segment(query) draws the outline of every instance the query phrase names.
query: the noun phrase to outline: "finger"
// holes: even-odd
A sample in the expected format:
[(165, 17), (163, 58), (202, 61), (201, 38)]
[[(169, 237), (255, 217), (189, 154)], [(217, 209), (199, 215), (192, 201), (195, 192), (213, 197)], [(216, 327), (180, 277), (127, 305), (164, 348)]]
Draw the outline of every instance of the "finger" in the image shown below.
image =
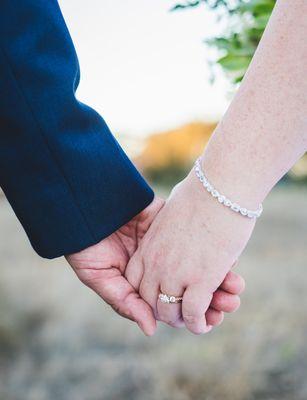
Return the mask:
[(219, 325), (223, 322), (224, 318), (224, 313), (220, 311), (214, 310), (216, 309), (209, 308), (206, 313), (205, 316), (206, 320), (208, 325), (214, 326), (218, 326)]
[(210, 303), (212, 299), (212, 294), (208, 290), (205, 284), (200, 283), (188, 286), (184, 293), (183, 297), (182, 308), (182, 315), (188, 330), (195, 334), (207, 333), (210, 326), (207, 325), (205, 314), (209, 307)]
[(152, 309), (156, 319), (158, 319), (157, 301), (159, 294), (159, 286), (158, 282), (156, 282), (155, 278), (149, 274), (145, 273), (140, 284), (139, 291), (140, 296), (145, 300), (147, 304), (149, 304)]
[(227, 292), (237, 295), (241, 294), (244, 291), (245, 287), (245, 281), (240, 275), (233, 272), (234, 271), (229, 271), (226, 276), (220, 287), (220, 289), (222, 289)]
[[(182, 314), (181, 303), (163, 303), (157, 296), (156, 301), (157, 315), (157, 319), (175, 328), (178, 321), (182, 320)], [(169, 296), (179, 297), (183, 296), (184, 289), (182, 285), (175, 282), (176, 281), (171, 282), (171, 281), (166, 284), (161, 284), (160, 287), (159, 293), (166, 294)]]
[(156, 320), (150, 307), (138, 294), (134, 292), (127, 296), (125, 302), (126, 302), (124, 312), (131, 316), (133, 321), (135, 321), (146, 336), (151, 336), (155, 333), (156, 329)]
[(229, 293), (219, 289), (213, 295), (212, 301), (211, 302), (210, 307), (213, 308), (218, 311), (221, 311), (229, 313), (235, 312), (240, 306), (240, 297), (236, 295), (232, 294)]
[[(172, 325), (170, 325), (174, 328), (181, 329), (186, 327), (186, 324), (185, 323), (182, 319), (178, 321)], [(207, 325), (207, 326), (204, 333), (209, 333), (213, 328), (213, 326), (211, 325)]]
[[(156, 321), (149, 305), (142, 299), (140, 297), (133, 287), (120, 273), (119, 269), (114, 269), (114, 273), (111, 277), (108, 270), (100, 270), (98, 276), (87, 285), (92, 289), (120, 315), (136, 322), (144, 333), (145, 335), (149, 336), (153, 335), (156, 329)], [(108, 275), (103, 273), (108, 271)]]
[[(218, 311), (210, 307), (205, 314), (205, 317), (208, 325), (214, 326), (218, 326), (219, 325), (223, 322), (224, 318), (224, 313), (220, 311)], [(177, 328), (181, 328), (185, 327), (185, 324), (183, 319), (181, 317), (177, 322), (172, 325), (173, 327)]]
[(140, 257), (137, 252), (134, 256), (132, 256), (127, 265), (125, 272), (125, 277), (127, 280), (133, 287), (137, 292), (139, 291), (140, 283), (142, 279), (144, 272), (144, 265)]

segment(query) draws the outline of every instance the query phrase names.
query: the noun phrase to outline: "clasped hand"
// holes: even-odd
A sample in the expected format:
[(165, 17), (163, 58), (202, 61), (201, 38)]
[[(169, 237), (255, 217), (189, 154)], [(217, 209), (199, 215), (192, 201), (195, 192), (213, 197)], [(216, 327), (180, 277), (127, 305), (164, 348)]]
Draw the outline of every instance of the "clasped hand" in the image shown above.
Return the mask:
[[(236, 215), (218, 204), (204, 192), (192, 173), (182, 182), (176, 186), (167, 202), (157, 198), (144, 210), (123, 227), (99, 243), (78, 253), (67, 256), (68, 261), (81, 281), (92, 289), (120, 315), (136, 322), (146, 335), (151, 335), (155, 332), (157, 319), (174, 327), (185, 327), (195, 334), (205, 333), (221, 323), (225, 312), (233, 312), (240, 306), (239, 294), (244, 290), (244, 280), (231, 270), (248, 241), (254, 226), (254, 222)], [(159, 300), (159, 292), (183, 297), (182, 303), (172, 304), (164, 303)]]

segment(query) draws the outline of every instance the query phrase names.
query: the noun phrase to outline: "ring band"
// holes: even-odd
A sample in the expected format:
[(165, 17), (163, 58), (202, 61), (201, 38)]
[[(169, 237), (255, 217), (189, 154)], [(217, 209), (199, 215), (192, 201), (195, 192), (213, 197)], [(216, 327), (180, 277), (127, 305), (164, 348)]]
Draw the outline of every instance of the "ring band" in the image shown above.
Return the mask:
[(182, 302), (183, 298), (184, 297), (177, 297), (172, 295), (168, 295), (164, 293), (160, 293), (159, 295), (159, 299), (162, 303), (169, 304), (176, 304)]

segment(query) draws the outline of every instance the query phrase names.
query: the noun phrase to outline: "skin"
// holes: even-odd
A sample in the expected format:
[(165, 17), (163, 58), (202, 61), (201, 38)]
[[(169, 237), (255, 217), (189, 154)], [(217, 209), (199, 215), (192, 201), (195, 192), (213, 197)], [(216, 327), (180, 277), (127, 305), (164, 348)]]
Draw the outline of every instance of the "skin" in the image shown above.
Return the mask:
[[(307, 82), (306, 78), (307, 64), (306, 34), (307, 30), (307, 2), (303, 0), (278, 0), (264, 35), (246, 75), (227, 112), (218, 126), (202, 156), (202, 167), (210, 182), (221, 192), (234, 201), (249, 209), (256, 209), (279, 180), (307, 150)], [(215, 293), (227, 274), (246, 246), (255, 226), (255, 220), (244, 217), (219, 204), (202, 186), (192, 171), (174, 190), (171, 196), (148, 230), (126, 269), (126, 277), (155, 312), (156, 318), (174, 327), (185, 325), (192, 333), (201, 334), (210, 330), (207, 313)], [(162, 303), (156, 299), (160, 291), (177, 296), (183, 296), (182, 305), (170, 305)]]
[[(156, 318), (174, 327), (180, 327), (185, 325), (194, 333), (198, 334), (207, 332), (211, 330), (211, 323), (207, 320), (210, 303), (216, 302), (217, 298), (214, 294), (224, 280), (240, 254), (238, 244), (242, 250), (252, 230), (254, 222), (234, 216), (240, 237), (232, 235), (233, 225), (232, 221), (233, 217), (229, 210), (225, 210), (204, 194), (203, 190), (196, 178), (192, 174), (182, 184), (176, 187), (167, 203), (156, 217), (126, 269), (125, 275), (127, 279), (154, 311)], [(160, 292), (178, 296), (184, 293), (183, 304), (164, 304), (157, 299)], [(231, 303), (231, 298), (226, 300)], [(234, 240), (229, 239), (234, 236)]]
[[(140, 242), (164, 204), (163, 200), (156, 198), (148, 207), (113, 234), (99, 243), (79, 252), (66, 257), (79, 279), (86, 285), (93, 290), (120, 315), (136, 322), (146, 335), (151, 336), (156, 331), (156, 320), (152, 309), (140, 296), (135, 287), (126, 279), (125, 275), (127, 264), (139, 246)], [(222, 283), (220, 288), (216, 292), (206, 316), (208, 322), (212, 327), (221, 324), (225, 312), (234, 312), (239, 306), (240, 302), (239, 295), (244, 289), (244, 280), (237, 274), (230, 272)]]

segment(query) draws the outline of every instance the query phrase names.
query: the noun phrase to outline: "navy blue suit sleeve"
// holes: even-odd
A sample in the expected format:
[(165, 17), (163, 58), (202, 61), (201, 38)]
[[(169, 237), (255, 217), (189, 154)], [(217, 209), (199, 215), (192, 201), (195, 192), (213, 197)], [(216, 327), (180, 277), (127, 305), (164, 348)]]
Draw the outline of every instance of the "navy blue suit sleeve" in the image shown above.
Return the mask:
[(56, 0), (2, 0), (0, 6), (0, 184), (36, 251), (43, 257), (52, 258), (78, 251), (98, 242), (118, 229), (146, 207), (153, 199), (153, 192), (129, 160), (112, 135), (103, 119), (92, 109), (76, 100), (75, 93), (79, 80), (79, 67), (73, 44)]

